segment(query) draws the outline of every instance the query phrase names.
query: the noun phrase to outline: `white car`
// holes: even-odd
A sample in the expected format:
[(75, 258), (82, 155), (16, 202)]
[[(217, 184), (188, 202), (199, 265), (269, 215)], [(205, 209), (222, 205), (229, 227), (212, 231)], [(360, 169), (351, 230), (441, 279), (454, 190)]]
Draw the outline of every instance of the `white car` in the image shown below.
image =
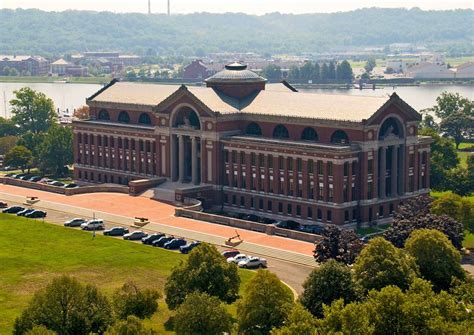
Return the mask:
[(69, 227), (79, 227), (83, 224), (87, 222), (88, 221), (82, 218), (74, 218), (70, 220), (69, 220), (64, 223), (64, 226)]
[(243, 261), (249, 258), (250, 257), (244, 254), (239, 254), (234, 257), (231, 257), (227, 259), (228, 264), (229, 263), (233, 263), (237, 264), (241, 261)]
[(105, 229), (104, 221), (101, 219), (92, 219), (94, 220), (89, 220), (88, 222), (81, 224), (81, 229), (86, 230), (101, 230)]
[(248, 258), (237, 263), (240, 268), (260, 268), (267, 267), (267, 263), (266, 259), (255, 257), (248, 257)]

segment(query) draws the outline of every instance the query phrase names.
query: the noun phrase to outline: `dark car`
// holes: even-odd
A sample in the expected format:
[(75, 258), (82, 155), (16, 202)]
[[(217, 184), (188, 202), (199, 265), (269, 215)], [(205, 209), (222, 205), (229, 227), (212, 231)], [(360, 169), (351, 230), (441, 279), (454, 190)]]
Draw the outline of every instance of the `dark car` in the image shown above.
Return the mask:
[(27, 174), (22, 173), (20, 174), (13, 175), (15, 176), (13, 178), (17, 179), (21, 179), (22, 177), (26, 175)]
[(30, 174), (26, 174), (22, 176), (19, 178), (19, 179), (27, 181), (34, 176)]
[(103, 235), (110, 236), (122, 236), (129, 233), (129, 229), (128, 228), (120, 227), (113, 227), (113, 228), (106, 230), (104, 230)]
[(324, 228), (320, 226), (316, 225), (301, 225), (299, 229), (300, 231), (308, 233), (316, 234), (320, 234), (323, 232)]
[(190, 243), (189, 243), (179, 248), (181, 253), (186, 254), (190, 252), (193, 249), (199, 245), (200, 245), (200, 243), (199, 241), (195, 241)]
[(3, 213), (15, 214), (19, 212), (24, 210), (26, 208), (19, 206), (12, 206), (8, 208), (2, 210)]
[(76, 188), (80, 187), (78, 185), (74, 183), (71, 183), (66, 185), (65, 184), (64, 188)]
[(299, 229), (300, 225), (298, 222), (293, 221), (289, 220), (284, 220), (286, 221), (279, 221), (276, 223), (275, 224), (276, 227), (288, 229), (297, 230)]
[(164, 244), (164, 248), (172, 250), (177, 249), (187, 244), (186, 240), (179, 238), (175, 238), (177, 239), (172, 239), (172, 240)]
[(240, 255), (240, 251), (231, 249), (232, 250), (226, 250), (221, 253), (226, 259), (237, 256), (239, 253)]
[(166, 235), (162, 233), (155, 233), (150, 235), (149, 235), (146, 237), (142, 238), (142, 243), (148, 245), (150, 245), (155, 241)]
[(276, 222), (274, 219), (266, 218), (261, 218), (260, 223), (265, 224), (272, 224)]
[(8, 204), (6, 202), (0, 201), (0, 208), (7, 208), (8, 206)]
[(28, 181), (33, 182), (38, 182), (43, 178), (39, 176), (34, 176), (30, 178), (29, 177)]
[(15, 214), (18, 216), (25, 216), (25, 215), (34, 211), (36, 210), (34, 209), (25, 209)]
[(152, 246), (157, 247), (163, 247), (165, 243), (166, 243), (174, 239), (174, 237), (170, 237), (164, 236), (160, 238), (159, 239), (152, 242)]
[(258, 222), (260, 219), (260, 217), (256, 215), (252, 214), (248, 214), (250, 215), (246, 215), (242, 218), (245, 220), (254, 222)]
[(25, 213), (25, 217), (30, 218), (43, 218), (47, 216), (47, 213), (43, 211), (39, 210), (33, 210), (33, 211), (26, 214)]
[(134, 232), (127, 233), (123, 235), (123, 239), (128, 240), (140, 240), (148, 235), (148, 234), (142, 231), (138, 230), (136, 231), (132, 231)]

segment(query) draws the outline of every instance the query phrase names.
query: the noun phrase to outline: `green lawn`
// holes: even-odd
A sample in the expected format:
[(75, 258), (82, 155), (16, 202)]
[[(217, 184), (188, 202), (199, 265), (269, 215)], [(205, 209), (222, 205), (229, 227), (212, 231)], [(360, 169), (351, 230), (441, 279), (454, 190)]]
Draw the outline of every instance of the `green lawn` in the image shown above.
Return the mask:
[(470, 156), (468, 155), (473, 155), (474, 153), (468, 152), (457, 151), (457, 154), (460, 160), (460, 165), (464, 167), (467, 167), (467, 158)]
[(474, 143), (472, 143), (462, 142), (461, 144), (460, 142), (459, 149), (461, 149), (474, 148)]
[(463, 247), (467, 248), (474, 249), (474, 234), (470, 233), (469, 234), (466, 230), (465, 232), (465, 237), (463, 243)]
[[(14, 320), (25, 307), (35, 291), (44, 286), (54, 277), (63, 274), (68, 274), (78, 278), (81, 282), (96, 284), (105, 294), (110, 294), (127, 280), (132, 279), (142, 287), (154, 288), (163, 292), (164, 283), (172, 268), (187, 256), (178, 253), (99, 235), (92, 239), (92, 234), (78, 230), (4, 214), (0, 214), (0, 334), (11, 334)], [(167, 333), (163, 325), (171, 314), (162, 299), (159, 310), (151, 320), (146, 322), (160, 334)], [(252, 271), (240, 270), (242, 282), (241, 289), (253, 275)], [(235, 313), (235, 305), (230, 305), (229, 310)]]

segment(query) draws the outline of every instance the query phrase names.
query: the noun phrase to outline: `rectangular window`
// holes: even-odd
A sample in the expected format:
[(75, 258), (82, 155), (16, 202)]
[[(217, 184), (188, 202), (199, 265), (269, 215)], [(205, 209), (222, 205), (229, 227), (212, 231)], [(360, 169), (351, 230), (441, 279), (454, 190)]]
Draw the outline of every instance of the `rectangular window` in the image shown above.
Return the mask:
[(310, 174), (314, 173), (314, 164), (313, 160), (308, 160), (308, 173), (312, 173)]
[(236, 203), (236, 196), (234, 195), (232, 195), (232, 205), (234, 205), (235, 207)]
[(290, 214), (291, 216), (292, 212), (292, 205), (291, 204), (287, 204), (287, 214)]
[(313, 213), (312, 209), (313, 208), (309, 207), (307, 209), (307, 217), (308, 219), (312, 219)]
[(318, 167), (317, 172), (319, 175), (323, 175), (323, 161), (319, 160), (318, 161), (317, 163)]
[(369, 159), (368, 162), (368, 174), (373, 174), (373, 159)]
[(368, 182), (367, 187), (368, 187), (367, 192), (367, 197), (368, 199), (372, 199), (373, 197), (373, 182)]
[(409, 158), (409, 167), (414, 167), (414, 160), (415, 158), (414, 153), (410, 153)]
[(224, 204), (228, 204), (228, 195), (226, 194), (224, 194)]
[(240, 152), (240, 164), (245, 164), (246, 162), (246, 156), (245, 152)]
[[(98, 146), (102, 146), (102, 137), (100, 136), (98, 136)], [(99, 181), (101, 181), (100, 179)]]
[(294, 183), (292, 179), (290, 179), (289, 182), (289, 191), (288, 189), (289, 193), (287, 193), (291, 196), (295, 195), (294, 194)]
[(296, 214), (297, 216), (301, 216), (301, 207), (302, 206), (298, 205), (296, 207)]
[(251, 164), (252, 166), (256, 166), (256, 154), (252, 152), (251, 155)]
[(330, 184), (328, 195), (328, 202), (332, 202), (334, 201), (334, 197), (333, 186), (334, 185)]
[(313, 199), (314, 197), (314, 182), (310, 182), (309, 187), (308, 193), (308, 197), (309, 199)]
[(252, 196), (250, 199), (250, 208), (254, 209), (254, 199)]
[(344, 213), (344, 222), (348, 222), (349, 220), (349, 212), (347, 209)]
[(229, 153), (226, 149), (224, 152), (224, 162), (229, 162)]
[(259, 210), (263, 210), (264, 204), (264, 203), (263, 199), (259, 199)]
[(281, 156), (279, 156), (279, 169), (282, 170), (283, 170), (284, 166), (284, 158)]
[(356, 188), (354, 183), (353, 182), (351, 191), (352, 195), (352, 199), (351, 199), (352, 201), (356, 200)]
[(328, 173), (327, 171), (328, 175), (329, 176), (333, 176), (333, 164), (332, 162), (328, 162), (327, 165)]
[(346, 178), (349, 174), (349, 163), (345, 162), (347, 163), (344, 163), (344, 169), (343, 167), (344, 171), (344, 175)]
[(273, 168), (273, 156), (271, 155), (269, 155), (267, 159), (268, 159), (268, 166), (269, 168)]
[(293, 170), (293, 158), (289, 157), (288, 160), (288, 170), (291, 171)]
[(268, 201), (267, 204), (267, 209), (268, 211), (272, 211), (272, 201)]
[(264, 166), (265, 158), (264, 154), (259, 154), (259, 167), (263, 167)]
[(324, 185), (321, 183), (320, 182), (318, 189), (318, 200), (324, 200)]
[(246, 197), (242, 196), (240, 198), (240, 205), (241, 207), (245, 207), (245, 198)]
[(241, 175), (241, 188), (244, 189), (246, 188), (246, 175), (244, 171)]
[(332, 212), (333, 211), (329, 210), (327, 212), (327, 222), (331, 222), (332, 220)]
[(357, 164), (354, 160), (352, 163), (351, 171), (352, 170), (351, 172), (353, 176), (356, 175), (356, 164)]
[(343, 186), (343, 201), (346, 202), (348, 201), (348, 185), (345, 183)]
[(302, 172), (302, 160), (303, 159), (299, 158), (297, 160), (297, 170), (298, 172)]
[(237, 161), (236, 155), (237, 155), (236, 151), (232, 151), (232, 163), (236, 163)]
[(283, 205), (280, 201), (278, 204), (278, 212), (281, 213), (283, 212)]

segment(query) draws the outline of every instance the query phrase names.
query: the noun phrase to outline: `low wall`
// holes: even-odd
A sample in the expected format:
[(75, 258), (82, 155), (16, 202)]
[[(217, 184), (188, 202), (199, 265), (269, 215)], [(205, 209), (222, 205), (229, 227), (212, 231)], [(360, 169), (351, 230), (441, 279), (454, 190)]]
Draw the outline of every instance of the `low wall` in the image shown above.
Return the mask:
[(321, 236), (298, 231), (291, 230), (280, 228), (270, 224), (264, 224), (222, 216), (193, 210), (188, 207), (184, 208), (175, 208), (175, 215), (194, 219), (204, 221), (225, 225), (237, 228), (255, 231), (265, 233), (269, 235), (275, 235), (294, 239), (313, 243), (320, 240)]
[(85, 186), (74, 188), (69, 189), (45, 184), (38, 183), (6, 177), (0, 177), (0, 182), (9, 185), (17, 186), (32, 189), (55, 193), (67, 195), (71, 195), (88, 193), (107, 192), (121, 193), (128, 194), (129, 192), (129, 188), (125, 186), (118, 185), (114, 186), (106, 185), (97, 185)]
[(151, 179), (144, 179), (134, 180), (129, 182), (129, 193), (132, 195), (137, 195), (151, 188), (158, 186), (166, 181), (166, 178), (153, 178)]

